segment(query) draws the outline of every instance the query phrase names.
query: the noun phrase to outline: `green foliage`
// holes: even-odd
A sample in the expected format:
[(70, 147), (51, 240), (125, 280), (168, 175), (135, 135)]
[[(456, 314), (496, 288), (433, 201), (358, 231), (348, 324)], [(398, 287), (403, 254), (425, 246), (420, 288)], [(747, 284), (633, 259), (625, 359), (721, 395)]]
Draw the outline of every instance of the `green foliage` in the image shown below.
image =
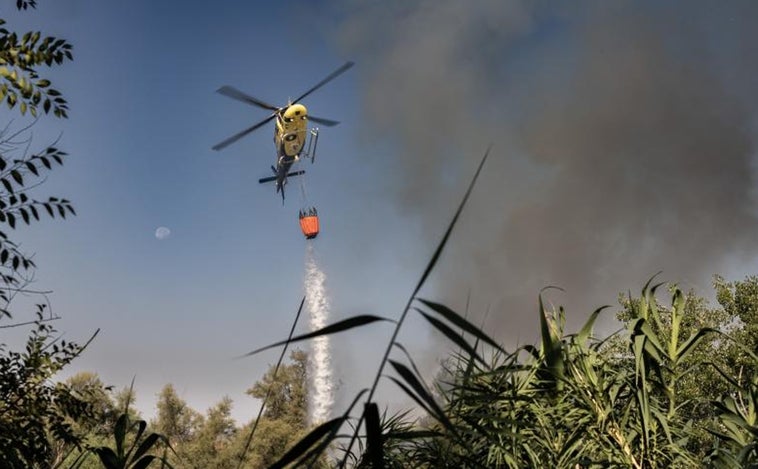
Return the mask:
[(282, 367), (274, 373), (275, 369), (269, 369), (261, 380), (254, 384), (246, 393), (261, 400), (267, 398), (263, 416), (270, 420), (281, 420), (298, 429), (306, 428), (307, 421), (307, 384), (306, 377), (307, 353), (295, 349), (290, 356), (292, 363)]
[(225, 396), (221, 401), (207, 411), (206, 415), (198, 418), (195, 423), (194, 430), (190, 439), (176, 446), (176, 450), (185, 468), (197, 468), (214, 467), (219, 469), (236, 467), (236, 457), (241, 450), (241, 439), (237, 437), (239, 431), (236, 427), (231, 415), (232, 400)]
[[(32, 31), (22, 34), (18, 34), (5, 28), (5, 21), (0, 18), (0, 100), (4, 101), (11, 109), (17, 106), (21, 114), (29, 113), (36, 118), (40, 109), (46, 114), (52, 111), (53, 115), (63, 118), (67, 117), (68, 104), (59, 91), (51, 86), (50, 80), (40, 77), (37, 69), (41, 67), (51, 67), (73, 59), (71, 44), (62, 39), (49, 36), (43, 37), (39, 31)], [(19, 2), (18, 8), (25, 8), (30, 2)]]
[[(29, 325), (33, 326), (23, 352), (11, 351), (5, 343), (0, 343), (0, 467), (49, 467), (61, 463), (66, 453), (80, 447), (83, 428), (76, 423), (95, 418), (95, 412), (86, 398), (65, 384), (52, 381), (56, 374), (82, 352), (85, 347), (55, 338), (55, 330), (46, 323), (56, 319), (44, 304), (37, 305), (36, 320), (0, 325), (0, 329)], [(30, 256), (20, 250), (20, 243), (10, 238), (9, 233), (21, 224), (29, 225), (41, 220), (43, 216), (64, 218), (76, 214), (69, 200), (55, 197), (36, 199), (31, 192), (45, 180), (47, 172), (62, 164), (66, 153), (53, 145), (31, 153), (32, 143), (28, 127), (13, 132), (8, 124), (0, 132), (0, 321), (12, 318), (10, 304), (18, 293), (44, 295), (26, 288), (33, 277), (35, 265)], [(4, 20), (0, 19), (0, 100), (25, 115), (27, 111), (36, 118), (39, 110), (64, 118), (68, 108), (65, 100), (46, 78), (40, 76), (38, 69), (60, 64), (72, 59), (71, 46), (64, 40), (43, 36), (38, 32), (19, 34), (6, 29)], [(18, 0), (16, 5), (19, 10), (36, 7), (35, 0)]]
[(119, 416), (113, 429), (113, 437), (115, 445), (115, 449), (109, 446), (96, 447), (91, 449), (99, 458), (105, 469), (144, 469), (148, 467), (154, 462), (160, 462), (162, 467), (173, 467), (166, 461), (165, 453), (162, 458), (150, 453), (153, 449), (157, 449), (159, 444), (163, 443), (170, 449), (168, 441), (165, 436), (155, 433), (146, 434), (147, 423), (143, 420), (132, 421), (126, 411)]
[(152, 425), (156, 431), (162, 434), (175, 446), (181, 443), (189, 441), (194, 431), (200, 416), (192, 409), (179, 397), (171, 384), (166, 384), (158, 395), (158, 400), (156, 404), (157, 410), (157, 419)]
[[(751, 348), (758, 304), (758, 279), (727, 284), (717, 278), (716, 286), (723, 309), (710, 309), (703, 299), (670, 286), (670, 305), (661, 305), (656, 294), (663, 284), (645, 284), (640, 297), (623, 299), (619, 316), (625, 329), (600, 341), (592, 336), (593, 325), (605, 307), (594, 311), (577, 334), (566, 334), (563, 308), (547, 312), (540, 297), (539, 320), (541, 335), (539, 346), (528, 345), (508, 352), (457, 313), (444, 306), (421, 299), (417, 311), (460, 350), (445, 363), (445, 369), (434, 390), (429, 389), (404, 346), (394, 343), (410, 366), (395, 359), (387, 359), (398, 377), (388, 376), (432, 418), (422, 425), (410, 423), (402, 417), (378, 419), (376, 403), (367, 403), (354, 431), (365, 421), (365, 440), (359, 437), (357, 454), (346, 445), (340, 466), (375, 467), (544, 467), (567, 468), (589, 467), (680, 468), (703, 466), (730, 467), (752, 467), (758, 458), (758, 379), (752, 371), (758, 363)], [(349, 421), (348, 413), (312, 431), (269, 467), (280, 467), (323, 451), (342, 424)]]
[(71, 391), (70, 387), (62, 383), (53, 383), (52, 378), (82, 352), (87, 347), (55, 338), (55, 329), (43, 321), (43, 307), (39, 306), (34, 327), (28, 337), (24, 352), (13, 352), (0, 343), (0, 466), (9, 468), (46, 467), (55, 460), (54, 441), (76, 446), (80, 443), (80, 436), (72, 426), (72, 419), (80, 419), (92, 414), (92, 409), (85, 400)]
[[(430, 428), (407, 425), (398, 451), (384, 449), (383, 467), (545, 467), (566, 468), (589, 467), (695, 467), (704, 465), (720, 467), (753, 467), (758, 453), (758, 427), (755, 420), (758, 401), (758, 379), (752, 374), (741, 380), (715, 364), (728, 363), (737, 349), (756, 366), (755, 354), (714, 327), (730, 328), (739, 337), (751, 330), (743, 325), (734, 325), (734, 317), (724, 310), (709, 314), (703, 300), (672, 287), (670, 307), (661, 306), (654, 295), (660, 286), (647, 284), (638, 298), (626, 298), (621, 316), (626, 325), (625, 331), (601, 342), (592, 338), (592, 327), (602, 308), (592, 313), (578, 334), (564, 334), (564, 310), (546, 311), (540, 302), (541, 347), (527, 345), (509, 353), (499, 348), (491, 348), (492, 361), (486, 363), (470, 350), (482, 341), (474, 333), (474, 343), (462, 348), (447, 361), (436, 394), (443, 402), (443, 412), (451, 425), (442, 424), (439, 418)], [(348, 456), (361, 467), (377, 467), (361, 445), (358, 454)], [(758, 296), (742, 295), (742, 312), (758, 308)], [(729, 285), (730, 291), (751, 292), (754, 279)], [(382, 429), (385, 441), (389, 441), (389, 429)], [(710, 435), (693, 443), (692, 438), (704, 434)]]

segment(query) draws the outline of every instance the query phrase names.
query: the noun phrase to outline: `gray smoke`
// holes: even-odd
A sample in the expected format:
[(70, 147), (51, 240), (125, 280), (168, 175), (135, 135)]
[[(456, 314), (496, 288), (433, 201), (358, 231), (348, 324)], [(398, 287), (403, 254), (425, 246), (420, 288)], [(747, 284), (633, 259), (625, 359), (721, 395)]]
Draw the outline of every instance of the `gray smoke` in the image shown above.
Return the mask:
[(391, 156), (397, 186), (388, 191), (407, 214), (424, 220), (430, 244), (437, 241), (479, 159), (490, 141), (496, 147), (436, 278), (440, 298), (460, 310), (470, 290), (474, 314), (490, 307), (487, 328), (504, 339), (531, 340), (536, 324), (536, 297), (542, 286), (559, 284), (567, 293), (550, 295), (555, 302), (567, 305), (576, 325), (593, 307), (615, 302), (617, 293), (630, 289), (637, 291), (650, 275), (663, 269), (663, 279), (707, 289), (711, 274), (724, 272), (733, 261), (754, 259), (758, 243), (754, 180), (756, 85), (758, 78), (758, 2), (556, 2), (419, 0), (341, 3), (337, 38), (346, 55), (359, 62), (364, 98), (363, 111), (372, 136), (392, 142), (399, 150)]

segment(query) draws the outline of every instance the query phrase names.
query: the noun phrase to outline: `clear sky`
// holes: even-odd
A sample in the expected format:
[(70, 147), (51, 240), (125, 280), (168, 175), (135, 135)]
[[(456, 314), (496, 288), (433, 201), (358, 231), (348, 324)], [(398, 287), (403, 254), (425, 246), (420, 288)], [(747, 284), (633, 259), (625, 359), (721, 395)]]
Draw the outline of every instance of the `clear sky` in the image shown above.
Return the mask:
[[(275, 159), (270, 126), (220, 152), (210, 146), (265, 117), (265, 112), (214, 93), (225, 83), (274, 104), (285, 104), (348, 59), (357, 66), (304, 101), (313, 114), (342, 121), (338, 127), (322, 129), (317, 164), (306, 166), (308, 199), (321, 213), (322, 233), (314, 244), (331, 293), (332, 320), (364, 312), (397, 318), (486, 146), (494, 141), (493, 158), (451, 243), (453, 250), (424, 294), (463, 306), (468, 292), (482, 322), (487, 309), (493, 335), (522, 342), (534, 338), (537, 291), (547, 284), (563, 285), (594, 306), (615, 301), (616, 292), (635, 289), (657, 270), (706, 294), (709, 274), (738, 276), (755, 271), (754, 147), (756, 96), (750, 77), (756, 74), (756, 11), (750, 2), (727, 2), (719, 10), (707, 2), (690, 2), (686, 10), (650, 2), (581, 2), (575, 11), (560, 6), (562, 2), (438, 1), (392, 2), (254, 2), (39, 0), (38, 10), (19, 13), (7, 6), (2, 12), (12, 30), (38, 29), (74, 44), (74, 60), (50, 74), (70, 103), (70, 120), (42, 119), (34, 129), (41, 146), (62, 131), (61, 147), (72, 155), (38, 192), (72, 199), (79, 215), (65, 222), (46, 220), (16, 234), (39, 263), (37, 287), (54, 290), (52, 306), (64, 318), (55, 324), (67, 339), (83, 341), (98, 327), (101, 334), (67, 372), (96, 371), (106, 383), (123, 388), (135, 377), (139, 408), (149, 416), (159, 388), (170, 382), (190, 405), (201, 412), (229, 394), (237, 420), (249, 421), (258, 405), (243, 393), (275, 361), (278, 351), (236, 361), (234, 357), (284, 337), (303, 293), (305, 242), (298, 227), (299, 185), (291, 181), (284, 207), (271, 186), (257, 185)], [(379, 325), (335, 338), (335, 357), (342, 398), (369, 384), (391, 330)], [(412, 319), (401, 338), (430, 370), (438, 346), (427, 327)], [(163, 225), (172, 233), (160, 241), (154, 231)]]
[[(265, 112), (218, 95), (214, 90), (227, 83), (275, 104), (284, 104), (347, 60), (316, 34), (299, 8), (280, 2), (120, 2), (75, 1), (60, 3), (40, 2), (38, 10), (19, 14), (7, 12), (10, 27), (39, 29), (73, 42), (75, 60), (54, 71), (54, 82), (70, 101), (70, 120), (42, 119), (34, 133), (62, 137), (59, 146), (71, 154), (63, 169), (55, 171), (39, 193), (63, 196), (73, 200), (79, 216), (67, 222), (46, 221), (19, 232), (26, 248), (36, 252), (38, 287), (53, 289), (52, 307), (63, 319), (56, 324), (68, 339), (83, 341), (98, 327), (102, 331), (84, 355), (66, 373), (82, 370), (97, 371), (105, 382), (122, 388), (135, 376), (139, 407), (149, 416), (155, 395), (164, 384), (171, 382), (191, 406), (202, 412), (226, 394), (235, 400), (234, 416), (244, 421), (252, 417), (256, 402), (243, 394), (276, 358), (278, 352), (242, 360), (232, 358), (286, 335), (303, 292), (305, 243), (296, 218), (302, 203), (297, 182), (290, 184), (284, 207), (272, 186), (257, 185), (275, 159), (270, 125), (219, 153), (210, 146), (266, 116)], [(317, 164), (306, 166), (308, 201), (320, 209), (322, 230), (316, 249), (330, 284), (344, 292), (332, 298), (335, 318), (353, 313), (385, 313), (403, 302), (381, 294), (391, 289), (410, 292), (409, 271), (415, 257), (392, 247), (413, 234), (394, 218), (390, 207), (372, 193), (377, 191), (370, 172), (360, 162), (365, 153), (354, 138), (356, 117), (355, 76), (347, 73), (305, 101), (314, 114), (344, 122), (338, 127), (322, 129)], [(389, 247), (364, 247), (363, 233), (384, 228)], [(153, 233), (160, 225), (171, 229), (170, 237), (159, 241)], [(341, 364), (348, 373), (359, 368), (349, 361)]]

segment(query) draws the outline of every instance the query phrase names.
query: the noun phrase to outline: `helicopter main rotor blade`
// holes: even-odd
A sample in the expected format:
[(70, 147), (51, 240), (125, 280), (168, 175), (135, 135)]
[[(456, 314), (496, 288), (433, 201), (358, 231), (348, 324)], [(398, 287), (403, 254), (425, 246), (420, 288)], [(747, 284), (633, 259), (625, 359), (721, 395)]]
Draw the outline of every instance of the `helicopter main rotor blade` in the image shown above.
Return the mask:
[(308, 120), (327, 126), (331, 127), (336, 125), (340, 123), (339, 121), (336, 121), (319, 117), (308, 115)]
[(310, 89), (294, 100), (293, 103), (297, 103), (310, 94), (327, 83), (346, 71), (355, 64), (352, 62), (347, 62), (332, 73)]
[(272, 114), (272, 115), (260, 122), (228, 138), (212, 147), (212, 149), (218, 151), (235, 142), (241, 138), (247, 135), (266, 124), (274, 118), (277, 114)]
[(231, 86), (225, 85), (218, 89), (217, 92), (230, 98), (266, 109), (274, 111), (278, 110), (278, 108), (261, 100), (248, 95), (245, 93)]

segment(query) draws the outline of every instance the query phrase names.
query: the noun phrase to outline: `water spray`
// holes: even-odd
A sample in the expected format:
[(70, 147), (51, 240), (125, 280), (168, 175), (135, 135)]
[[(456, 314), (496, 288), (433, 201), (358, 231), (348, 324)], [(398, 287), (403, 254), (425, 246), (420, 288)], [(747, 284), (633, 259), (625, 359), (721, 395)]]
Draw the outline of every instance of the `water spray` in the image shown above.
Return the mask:
[[(309, 384), (311, 389), (309, 407), (309, 417), (312, 424), (322, 423), (329, 419), (334, 400), (334, 392), (331, 361), (329, 336), (321, 336), (314, 339), (311, 343), (311, 356), (309, 362)], [(325, 286), (326, 276), (317, 264), (314, 246), (312, 242), (306, 242), (305, 269), (305, 285), (306, 303), (309, 314), (309, 325), (311, 332), (326, 326), (330, 308)]]

